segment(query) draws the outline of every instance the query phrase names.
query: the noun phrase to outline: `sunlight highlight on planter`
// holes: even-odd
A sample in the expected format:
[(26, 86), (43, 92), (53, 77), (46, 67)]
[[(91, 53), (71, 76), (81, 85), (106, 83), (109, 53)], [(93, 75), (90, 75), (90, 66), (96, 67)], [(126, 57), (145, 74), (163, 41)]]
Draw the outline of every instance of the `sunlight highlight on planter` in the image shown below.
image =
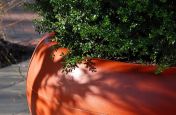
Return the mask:
[[(45, 38), (41, 40), (35, 51), (31, 60), (28, 72), (27, 79), (27, 99), (29, 107), (31, 114), (36, 115), (103, 115), (172, 115), (176, 113), (175, 102), (176, 104), (176, 68), (174, 67), (167, 70), (163, 73), (159, 75), (153, 74), (155, 66), (146, 66), (138, 64), (134, 64), (111, 61), (108, 60), (94, 59), (93, 60), (96, 66), (97, 72), (92, 72), (90, 71), (82, 65), (71, 72), (66, 76), (62, 71), (62, 60), (59, 54), (63, 51), (59, 48), (53, 61), (48, 55), (52, 52), (50, 48), (54, 43), (49, 43), (45, 44), (44, 40), (51, 36), (48, 34)], [(42, 97), (46, 95), (46, 98)]]

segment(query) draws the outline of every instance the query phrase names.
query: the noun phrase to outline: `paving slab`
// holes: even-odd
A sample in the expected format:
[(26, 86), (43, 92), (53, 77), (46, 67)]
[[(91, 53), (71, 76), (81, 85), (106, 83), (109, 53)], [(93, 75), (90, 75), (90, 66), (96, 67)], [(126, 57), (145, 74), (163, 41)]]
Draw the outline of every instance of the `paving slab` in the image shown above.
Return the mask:
[[(14, 5), (12, 4), (19, 3), (20, 3), (6, 11), (2, 17), (2, 24), (1, 24), (5, 37), (5, 39), (11, 42), (15, 43), (28, 42), (35, 39), (39, 38), (40, 35), (36, 32), (32, 22), (35, 18), (36, 19), (40, 17), (36, 14), (30, 11), (25, 9), (23, 3), (27, 0), (10, 0), (12, 1), (7, 0), (3, 0), (7, 5), (7, 7), (10, 7)], [(33, 0), (28, 0), (28, 2), (31, 1)], [(17, 2), (12, 2), (15, 1)]]
[[(27, 73), (28, 63), (30, 61), (24, 61), (26, 62), (21, 62), (23, 63), (13, 65), (0, 69), (0, 115), (29, 115), (29, 111), (27, 106), (26, 97), (26, 93), (25, 95), (26, 89), (26, 80), (25, 82), (26, 76), (26, 71)], [(19, 71), (19, 68), (22, 70)], [(20, 68), (24, 68), (22, 69)]]
[[(0, 68), (0, 115), (29, 115), (29, 112), (26, 99), (26, 93), (25, 95), (26, 89), (26, 75), (28, 67), (29, 61), (28, 59), (27, 61), (21, 62), (17, 64), (15, 64), (2, 68)], [(24, 1), (22, 0), (2, 0), (6, 5), (7, 3), (7, 8), (10, 8), (2, 17), (3, 20), (1, 25), (3, 30), (0, 30), (1, 31), (3, 31), (5, 36), (4, 39), (10, 42), (15, 43), (22, 45), (26, 45), (30, 46), (33, 42), (33, 39), (36, 44), (35, 39), (37, 42), (39, 37), (40, 39), (40, 35), (36, 32), (32, 23), (32, 20), (38, 18), (38, 16), (32, 12), (25, 10), (22, 4), (19, 4), (12, 8), (9, 7), (14, 5), (13, 1), (18, 1), (16, 2)], [(27, 1), (29, 2), (33, 0), (24, 0)]]

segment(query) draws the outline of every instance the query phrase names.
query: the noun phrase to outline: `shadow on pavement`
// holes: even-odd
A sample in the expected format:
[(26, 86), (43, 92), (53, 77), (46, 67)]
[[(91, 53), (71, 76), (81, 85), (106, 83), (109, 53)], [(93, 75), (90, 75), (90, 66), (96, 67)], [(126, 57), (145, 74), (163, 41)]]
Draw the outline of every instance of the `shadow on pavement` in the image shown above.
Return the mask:
[(8, 66), (12, 64), (16, 64), (20, 62), (24, 61), (30, 58), (30, 56), (31, 56), (34, 49), (34, 47), (30, 46), (25, 46), (13, 43), (11, 43), (2, 39), (0, 39), (0, 68)]

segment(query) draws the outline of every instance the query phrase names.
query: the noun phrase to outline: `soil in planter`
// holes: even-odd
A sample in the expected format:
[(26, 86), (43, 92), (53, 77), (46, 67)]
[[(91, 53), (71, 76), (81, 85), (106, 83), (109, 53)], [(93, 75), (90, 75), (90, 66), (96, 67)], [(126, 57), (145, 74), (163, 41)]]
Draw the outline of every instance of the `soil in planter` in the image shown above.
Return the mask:
[(0, 68), (11, 65), (11, 64), (15, 64), (26, 60), (29, 59), (32, 54), (32, 53), (34, 49), (33, 47), (24, 46), (17, 44), (11, 43), (0, 38)]

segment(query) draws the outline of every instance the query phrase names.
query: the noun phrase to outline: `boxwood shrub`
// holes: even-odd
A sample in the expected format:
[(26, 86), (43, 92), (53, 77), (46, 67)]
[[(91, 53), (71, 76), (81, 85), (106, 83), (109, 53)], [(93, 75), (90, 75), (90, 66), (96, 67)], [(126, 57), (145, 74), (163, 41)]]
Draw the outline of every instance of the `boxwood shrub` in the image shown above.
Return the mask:
[[(77, 64), (82, 62), (82, 60), (86, 59), (88, 63), (91, 62), (90, 58), (100, 58), (112, 60), (117, 60), (138, 63), (154, 64), (159, 65), (160, 69), (164, 67), (175, 66), (176, 64), (176, 0), (37, 0), (28, 6), (38, 13), (42, 16), (42, 19), (36, 20), (35, 23), (37, 31), (42, 33), (54, 31), (56, 32), (56, 37), (52, 39), (58, 42), (59, 47), (65, 47), (69, 49), (68, 55), (64, 56), (65, 59), (64, 68), (67, 72), (73, 69)], [(91, 66), (87, 66), (91, 68), (89, 69), (94, 68)]]

